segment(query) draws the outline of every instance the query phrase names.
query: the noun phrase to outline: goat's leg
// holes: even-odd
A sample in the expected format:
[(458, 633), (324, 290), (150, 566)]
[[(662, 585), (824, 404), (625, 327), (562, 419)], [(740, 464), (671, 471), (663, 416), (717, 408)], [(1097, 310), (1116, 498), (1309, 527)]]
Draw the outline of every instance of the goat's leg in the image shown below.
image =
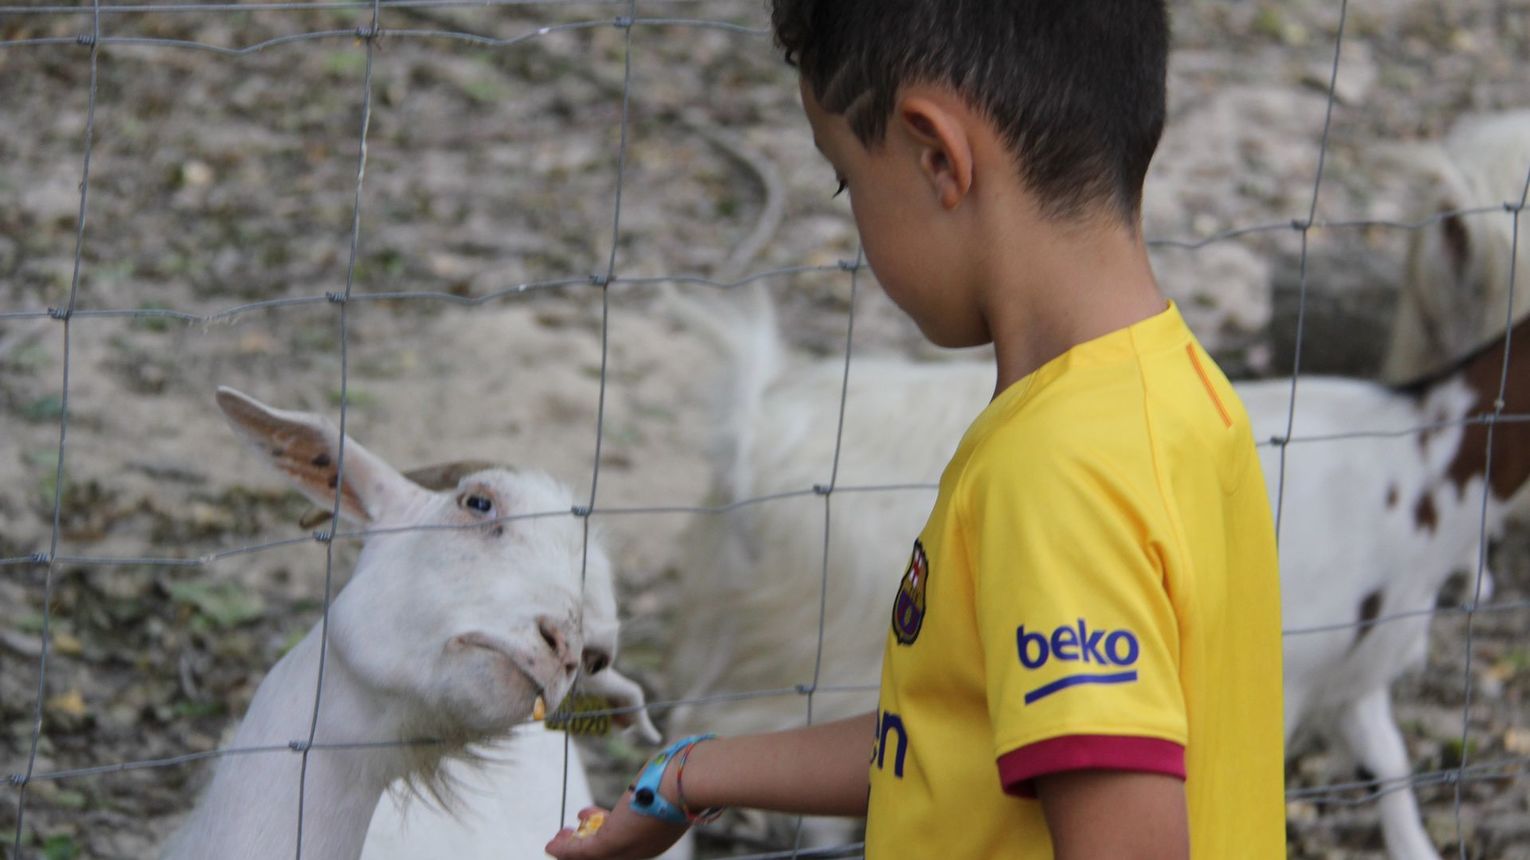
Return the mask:
[(1380, 788), (1386, 791), (1377, 802), (1385, 843), (1392, 860), (1439, 860), (1439, 855), (1423, 827), (1412, 787), (1406, 783), (1412, 773), (1403, 739), (1392, 715), (1388, 688), (1383, 686), (1366, 694), (1344, 710), (1340, 720), (1341, 733), (1355, 758), (1381, 782)]
[[(1461, 569), (1466, 573), (1465, 590), (1461, 603), (1469, 605), (1473, 604), (1474, 595), (1478, 604), (1490, 602), (1494, 592), (1495, 580), (1493, 572), (1486, 563), (1481, 544), (1474, 545), (1470, 555), (1463, 561)], [(1480, 594), (1478, 591), (1477, 574), (1480, 563), (1481, 573)]]

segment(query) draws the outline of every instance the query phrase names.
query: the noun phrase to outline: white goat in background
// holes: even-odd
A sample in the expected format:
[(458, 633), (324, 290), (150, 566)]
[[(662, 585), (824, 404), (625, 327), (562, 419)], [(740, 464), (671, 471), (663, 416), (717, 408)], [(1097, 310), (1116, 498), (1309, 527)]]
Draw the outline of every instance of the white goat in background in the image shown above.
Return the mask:
[[(1375, 619), (1433, 607), (1440, 587), (1478, 540), (1486, 428), (1449, 423), (1492, 411), (1503, 354), (1501, 344), (1490, 347), (1437, 380), (1405, 392), (1358, 380), (1303, 377), (1298, 392), (1293, 439), (1372, 431), (1394, 435), (1292, 443), (1285, 471), (1281, 559), (1284, 625), (1289, 631), (1335, 624), (1337, 629), (1288, 635), (1284, 643), (1287, 736), (1311, 713), (1337, 713), (1339, 735), (1354, 756), (1380, 780), (1406, 780), (1412, 769), (1390, 709), (1389, 683), (1424, 657), (1429, 618)], [(684, 540), (680, 570), (689, 605), (678, 621), (669, 669), (686, 696), (789, 688), (813, 682), (825, 515), (817, 498), (743, 505), (725, 515), (699, 515)], [(711, 504), (726, 504), (827, 483), (841, 396), (843, 363), (829, 360), (787, 370), (766, 296), (752, 308), (684, 306), (731, 367), (719, 416), (726, 433)], [(846, 396), (838, 487), (933, 482), (971, 419), (992, 395), (992, 366), (968, 362), (929, 364), (879, 358), (852, 363)], [(909, 545), (929, 511), (933, 492), (835, 493), (832, 511), (820, 686), (876, 685), (894, 587)], [(800, 723), (805, 715), (802, 699), (791, 695), (679, 710), (671, 731), (755, 732)], [(1488, 528), (1497, 529), (1501, 503), (1530, 476), (1530, 425), (1498, 426)], [(1436, 858), (1410, 790), (1396, 790), (1378, 800), (1387, 847), (1396, 858)], [(1259, 440), (1285, 433), (1289, 401), (1288, 379), (1238, 385)], [(1508, 410), (1530, 412), (1530, 329), (1530, 322), (1517, 329)], [(815, 698), (815, 719), (833, 719), (873, 708), (875, 693), (825, 691)], [(1272, 498), (1281, 485), (1277, 448), (1261, 449)]]
[[(542, 472), (490, 469), (466, 475), (448, 492), (432, 492), (407, 479), (381, 459), (347, 438), (340, 511), (349, 522), (374, 531), (364, 544), (354, 575), (330, 605), (322, 703), (306, 776), (302, 839), (304, 856), (332, 859), (366, 857), (534, 857), (558, 824), (564, 762), (563, 739), (529, 723), (537, 698), (556, 709), (584, 670), (581, 687), (629, 706), (642, 704), (640, 689), (611, 669), (618, 629), (610, 562), (592, 542), (583, 583), (584, 525), (572, 516), (516, 519), (517, 515), (572, 510), (572, 492)], [(279, 751), (222, 756), (199, 804), (167, 847), (167, 857), (267, 858), (288, 855), (296, 847), (301, 755)], [(331, 505), (339, 473), (339, 433), (317, 415), (275, 410), (230, 389), (219, 389), (218, 401), (232, 425), (316, 504)], [(233, 740), (234, 748), (281, 746), (308, 738), (318, 666), (326, 638), (317, 624), (263, 679)], [(397, 809), (368, 835), (380, 797), (398, 779), (427, 794), (479, 803), (457, 822), (435, 807), (398, 829)], [(570, 814), (590, 800), (582, 769), (572, 758)], [(483, 765), (502, 777), (484, 778), (469, 758), (506, 758)], [(502, 793), (483, 805), (485, 784)]]

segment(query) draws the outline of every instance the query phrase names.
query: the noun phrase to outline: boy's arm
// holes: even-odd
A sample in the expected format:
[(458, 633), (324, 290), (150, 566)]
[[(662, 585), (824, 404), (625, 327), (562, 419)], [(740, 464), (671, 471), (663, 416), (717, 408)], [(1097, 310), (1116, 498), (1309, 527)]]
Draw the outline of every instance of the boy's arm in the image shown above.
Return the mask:
[(1102, 770), (1078, 770), (1037, 777), (1036, 789), (1053, 843), (1055, 860), (1097, 860), (1101, 858), (1129, 858), (1133, 860), (1182, 860), (1189, 857), (1188, 816), (1183, 782), (1173, 776), (1151, 773)]
[[(876, 714), (867, 714), (826, 724), (766, 734), (708, 740), (693, 747), (683, 770), (685, 801), (693, 812), (712, 807), (743, 807), (799, 814), (850, 816), (864, 816), (867, 810), (870, 745), (875, 733)], [(603, 826), (591, 836), (579, 837), (565, 828), (547, 846), (548, 853), (560, 860), (609, 860), (655, 856), (680, 838), (686, 830), (631, 811), (630, 791), (624, 794)], [(673, 765), (665, 771), (659, 792), (669, 801), (678, 803), (677, 770)], [(579, 813), (582, 821), (592, 810)]]
[[(871, 745), (876, 729), (876, 713), (867, 713), (851, 718), (792, 730), (706, 741), (695, 748), (683, 772), (686, 800), (693, 808), (740, 807), (796, 814), (864, 817), (867, 810)], [(671, 789), (674, 774), (667, 773), (663, 788)]]

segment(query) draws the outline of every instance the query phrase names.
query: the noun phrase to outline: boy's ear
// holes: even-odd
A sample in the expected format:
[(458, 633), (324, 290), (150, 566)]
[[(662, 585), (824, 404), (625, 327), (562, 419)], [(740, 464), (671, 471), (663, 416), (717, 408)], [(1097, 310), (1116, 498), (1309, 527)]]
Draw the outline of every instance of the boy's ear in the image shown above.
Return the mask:
[(914, 93), (901, 96), (895, 112), (896, 119), (917, 149), (920, 169), (931, 184), (942, 208), (952, 210), (966, 197), (972, 186), (974, 164), (972, 143), (959, 116), (937, 99)]

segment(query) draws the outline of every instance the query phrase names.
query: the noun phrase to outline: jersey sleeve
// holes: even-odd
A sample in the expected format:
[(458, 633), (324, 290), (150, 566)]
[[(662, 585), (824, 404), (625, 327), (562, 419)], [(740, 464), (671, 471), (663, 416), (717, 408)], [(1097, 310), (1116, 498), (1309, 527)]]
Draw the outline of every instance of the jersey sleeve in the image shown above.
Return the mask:
[(1122, 458), (1090, 453), (1046, 452), (982, 458), (969, 473), (960, 515), (971, 558), (977, 628), (983, 648), (988, 702), (1000, 779), (1007, 793), (1032, 796), (1036, 777), (1069, 770), (1098, 769), (1163, 773), (1183, 778), (1187, 724), (1179, 670), (1179, 622), (1164, 583), (1167, 548), (1164, 507), (1152, 477), (1150, 458), (1141, 455), (1143, 476), (1120, 471)]

